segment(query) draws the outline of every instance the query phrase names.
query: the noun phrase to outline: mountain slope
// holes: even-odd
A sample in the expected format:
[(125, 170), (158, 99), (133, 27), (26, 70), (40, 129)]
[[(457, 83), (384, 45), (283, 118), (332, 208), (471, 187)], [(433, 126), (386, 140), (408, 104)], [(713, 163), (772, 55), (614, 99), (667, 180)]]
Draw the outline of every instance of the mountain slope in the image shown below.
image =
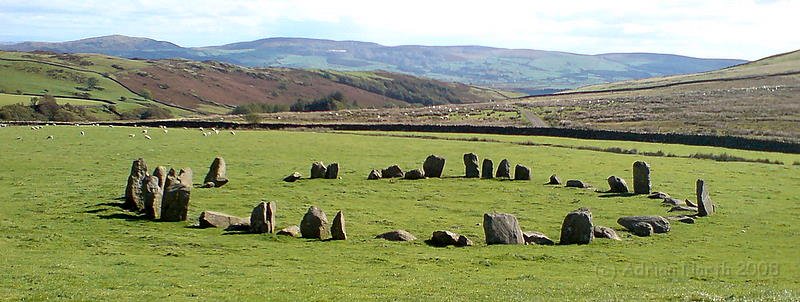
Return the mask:
[(584, 55), (561, 52), (523, 49), (507, 49), (478, 46), (385, 46), (368, 42), (291, 38), (272, 38), (215, 46), (192, 48), (182, 48), (170, 43), (143, 38), (133, 38), (121, 36), (108, 36), (61, 43), (28, 43), (0, 46), (0, 49), (29, 51), (36, 50), (97, 53), (126, 57), (157, 58), (183, 58), (197, 60), (213, 60), (254, 67), (281, 67), (359, 71), (381, 70), (404, 73), (447, 81), (451, 81), (523, 91), (533, 93), (548, 89), (568, 89), (592, 84), (714, 70), (746, 62), (741, 60), (703, 59), (672, 55), (632, 53)]
[(0, 93), (10, 93), (34, 95), (50, 94), (60, 97), (97, 100), (109, 105), (116, 105), (122, 110), (132, 110), (150, 105), (171, 107), (180, 116), (192, 112), (202, 114), (229, 112), (234, 106), (251, 103), (260, 103), (287, 106), (299, 101), (311, 102), (337, 93), (349, 107), (394, 107), (417, 106), (453, 103), (472, 103), (508, 98), (503, 92), (455, 83), (449, 83), (386, 72), (343, 72), (278, 68), (250, 68), (213, 61), (200, 62), (187, 60), (133, 60), (103, 55), (83, 54), (78, 55), (46, 53), (0, 52)]

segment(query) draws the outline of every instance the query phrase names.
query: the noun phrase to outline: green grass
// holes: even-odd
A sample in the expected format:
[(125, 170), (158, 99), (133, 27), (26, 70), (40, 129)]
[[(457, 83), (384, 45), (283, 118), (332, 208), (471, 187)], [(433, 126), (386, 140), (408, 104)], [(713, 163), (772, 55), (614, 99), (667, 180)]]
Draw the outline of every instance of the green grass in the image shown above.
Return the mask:
[[(18, 104), (29, 105), (30, 101), (33, 96), (27, 95), (22, 95), (8, 94), (0, 93), (0, 106), (3, 106), (13, 104)], [(72, 98), (65, 98), (57, 97), (56, 102), (63, 105), (68, 103), (72, 105), (81, 106), (101, 106), (106, 103), (91, 100)]]
[[(493, 142), (470, 142), (363, 136), (350, 134), (272, 131), (243, 131), (203, 137), (198, 130), (171, 129), (167, 134), (151, 128), (152, 140), (126, 137), (141, 129), (62, 126), (33, 131), (23, 127), (0, 128), (4, 173), (0, 175), (0, 268), (0, 296), (9, 300), (69, 299), (74, 300), (332, 300), (344, 297), (348, 300), (588, 300), (799, 300), (800, 288), (797, 247), (800, 243), (796, 189), (800, 183), (798, 166), (715, 162), (710, 160), (650, 157)], [(164, 223), (135, 219), (112, 205), (122, 195), (132, 159), (144, 156), (151, 171), (156, 165), (193, 168), (198, 183), (215, 155), (226, 157), (230, 184), (218, 189), (193, 189), (189, 215), (193, 220), (205, 209), (246, 216), (261, 199), (276, 201), (278, 228), (298, 223), (309, 205), (321, 206), (331, 219), (337, 210), (345, 211), (349, 241), (324, 242), (269, 235), (224, 235), (222, 230), (189, 228), (190, 222)], [(631, 164), (644, 159), (652, 165), (654, 189), (693, 200), (695, 179), (706, 179), (719, 214), (699, 220), (695, 225), (674, 224), (672, 232), (645, 238), (628, 236), (615, 222), (619, 216), (644, 214), (665, 215), (666, 208), (644, 197), (603, 197), (595, 191), (542, 186), (549, 175), (556, 172), (564, 179), (579, 178), (604, 189), (606, 176), (619, 175), (631, 183)], [(483, 245), (482, 213), (494, 211), (516, 214), (524, 230), (542, 231), (557, 241), (564, 214), (583, 205), (592, 208), (595, 223), (616, 228), (624, 241), (598, 240), (586, 246), (489, 246)], [(397, 164), (406, 169), (418, 167), (431, 152), (447, 158), (445, 176), (463, 175), (462, 154), (468, 151), (498, 161), (503, 158), (532, 167), (534, 180), (529, 182), (449, 178), (414, 181), (390, 180), (366, 181), (369, 170)], [(477, 245), (469, 248), (433, 248), (421, 242), (395, 243), (372, 239), (376, 234), (401, 227), (424, 239), (434, 230), (449, 229), (470, 237)], [(286, 184), (279, 179), (295, 170), (307, 175), (312, 161), (339, 161), (341, 180), (305, 180)], [(604, 142), (575, 140), (575, 144), (596, 145)], [(773, 158), (777, 154), (757, 152), (758, 157)], [(658, 150), (674, 146), (644, 144)]]

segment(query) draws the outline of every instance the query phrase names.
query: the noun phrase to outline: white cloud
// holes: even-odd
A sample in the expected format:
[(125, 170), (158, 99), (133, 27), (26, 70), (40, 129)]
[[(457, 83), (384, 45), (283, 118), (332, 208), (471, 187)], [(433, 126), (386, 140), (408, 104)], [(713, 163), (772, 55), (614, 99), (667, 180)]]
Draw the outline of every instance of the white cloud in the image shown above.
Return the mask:
[(588, 53), (619, 52), (653, 52), (674, 53), (704, 57), (757, 58), (800, 47), (800, 36), (793, 32), (800, 24), (795, 14), (800, 10), (800, 1), (755, 1), (751, 0), (673, 1), (486, 1), (418, 0), (396, 1), (316, 1), (312, 0), (212, 1), (139, 0), (135, 1), (90, 1), (38, 0), (12, 1), (0, 0), (0, 38), (64, 40), (113, 33), (151, 37), (189, 46), (211, 45), (276, 36), (298, 36), (338, 39), (365, 40), (389, 45), (406, 44), (467, 44), (517, 48), (529, 48)]

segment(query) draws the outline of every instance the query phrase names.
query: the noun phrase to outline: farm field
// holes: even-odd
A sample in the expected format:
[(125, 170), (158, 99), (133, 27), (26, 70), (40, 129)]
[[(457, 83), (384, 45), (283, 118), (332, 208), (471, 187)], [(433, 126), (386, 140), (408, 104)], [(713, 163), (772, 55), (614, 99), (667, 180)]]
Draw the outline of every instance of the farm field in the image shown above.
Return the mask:
[[(234, 300), (426, 300), (474, 300), (527, 301), (543, 299), (574, 300), (743, 300), (796, 301), (800, 299), (800, 229), (798, 225), (800, 174), (800, 155), (656, 144), (491, 135), (460, 135), (495, 141), (460, 141), (371, 135), (387, 133), (271, 131), (226, 131), (205, 138), (197, 129), (150, 129), (151, 140), (142, 139), (141, 128), (46, 126), (40, 130), (18, 127), (0, 128), (3, 173), (0, 177), (0, 242), (0, 298), (11, 300)], [(158, 165), (194, 169), (194, 183), (199, 183), (216, 155), (226, 159), (230, 183), (218, 189), (192, 188), (188, 222), (151, 222), (119, 209), (132, 159), (143, 157), (151, 171)], [(634, 237), (615, 222), (620, 215), (669, 215), (659, 201), (641, 195), (622, 197), (587, 190), (543, 185), (553, 172), (563, 179), (581, 179), (607, 191), (606, 177), (616, 174), (632, 185), (632, 163), (642, 159), (652, 166), (653, 190), (694, 200), (696, 178), (706, 179), (718, 212), (691, 225), (673, 222), (671, 232), (647, 237)], [(245, 217), (260, 200), (277, 202), (277, 228), (298, 224), (310, 205), (320, 206), (331, 220), (338, 209), (345, 213), (349, 240), (325, 242), (265, 234), (227, 234), (223, 230), (190, 228), (204, 209)], [(591, 208), (595, 224), (614, 228), (623, 240), (596, 239), (589, 245), (551, 246), (486, 246), (481, 215), (495, 211), (516, 215), (524, 231), (540, 231), (557, 241), (565, 214), (580, 207)], [(696, 152), (733, 153), (750, 158), (783, 160), (782, 165), (619, 154), (550, 146), (528, 146), (512, 143), (522, 141), (548, 142), (569, 145), (633, 148), (687, 154)], [(471, 152), (498, 163), (502, 158), (531, 167), (533, 181), (463, 179), (462, 154)], [(397, 164), (405, 170), (420, 167), (429, 153), (447, 158), (443, 179), (410, 180), (365, 180), (369, 171)], [(339, 162), (341, 180), (305, 179), (290, 184), (280, 180), (295, 170), (307, 177), (312, 161)], [(471, 238), (476, 246), (461, 248), (435, 248), (424, 243), (434, 230), (451, 230)], [(416, 241), (401, 243), (372, 239), (376, 234), (403, 228), (420, 238)], [(426, 133), (431, 136), (458, 136)]]
[[(33, 96), (26, 95), (22, 95), (6, 94), (0, 93), (0, 106), (15, 104), (29, 104), (30, 100)], [(61, 105), (69, 103), (69, 104), (79, 106), (100, 106), (104, 104), (103, 102), (83, 99), (65, 98), (59, 97), (55, 97), (57, 103)]]

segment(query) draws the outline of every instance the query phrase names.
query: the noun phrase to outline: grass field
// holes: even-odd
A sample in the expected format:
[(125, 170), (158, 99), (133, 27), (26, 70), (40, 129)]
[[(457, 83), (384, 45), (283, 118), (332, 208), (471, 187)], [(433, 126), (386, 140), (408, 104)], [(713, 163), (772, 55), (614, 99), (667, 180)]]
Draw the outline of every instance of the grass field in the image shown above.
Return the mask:
[[(799, 207), (796, 189), (800, 183), (800, 166), (716, 162), (711, 160), (651, 157), (498, 142), (474, 142), (366, 136), (356, 134), (273, 131), (243, 131), (203, 137), (198, 130), (170, 129), (168, 134), (151, 128), (152, 141), (141, 138), (140, 129), (60, 126), (33, 131), (23, 127), (0, 128), (3, 173), (0, 177), (0, 297), (9, 300), (336, 300), (469, 300), (523, 301), (540, 300), (685, 300), (708, 301), (758, 300), (793, 301), (800, 299)], [(197, 184), (216, 155), (226, 158), (230, 183), (220, 189), (193, 189), (188, 222), (169, 223), (144, 221), (117, 208), (133, 158), (144, 157), (151, 171), (157, 165), (193, 168)], [(606, 197), (594, 191), (542, 185), (553, 172), (565, 179), (583, 179), (604, 190), (608, 175), (621, 176), (631, 184), (631, 164), (643, 159), (652, 165), (653, 189), (693, 200), (695, 179), (706, 179), (719, 212), (692, 225), (675, 223), (671, 232), (644, 238), (630, 236), (614, 221), (623, 215), (666, 215), (666, 208), (645, 197)], [(260, 200), (277, 201), (277, 227), (298, 224), (309, 205), (321, 206), (331, 220), (338, 209), (345, 212), (349, 241), (325, 242), (271, 235), (225, 234), (222, 230), (189, 228), (203, 209), (246, 216)], [(592, 208), (595, 224), (613, 227), (624, 239), (620, 241), (598, 239), (585, 246), (487, 246), (483, 243), (482, 214), (493, 211), (515, 214), (526, 231), (541, 231), (557, 241), (564, 214), (581, 206)], [(420, 167), (427, 154), (447, 157), (445, 176), (463, 176), (462, 154), (469, 152), (498, 161), (504, 158), (532, 167), (534, 181), (477, 180), (452, 177), (414, 181), (365, 179), (371, 169), (397, 164), (406, 169)], [(340, 180), (306, 180), (285, 184), (280, 178), (296, 170), (307, 176), (311, 162), (340, 162)], [(465, 248), (433, 248), (421, 242), (438, 229), (449, 229), (470, 237), (477, 245)], [(421, 240), (401, 244), (371, 238), (391, 229), (407, 229)], [(752, 151), (754, 157), (799, 159), (788, 155)], [(637, 143), (637, 148), (678, 149), (684, 146)], [(610, 142), (573, 140), (575, 144), (601, 146)], [(511, 140), (548, 140), (536, 137), (507, 137)], [(717, 154), (728, 150), (711, 148)]]
[[(0, 106), (3, 106), (13, 104), (18, 104), (29, 105), (32, 96), (28, 95), (24, 95), (6, 94), (0, 93)], [(58, 104), (68, 104), (79, 106), (100, 106), (104, 104), (103, 102), (90, 100), (81, 99), (65, 98), (58, 97), (56, 100)]]

